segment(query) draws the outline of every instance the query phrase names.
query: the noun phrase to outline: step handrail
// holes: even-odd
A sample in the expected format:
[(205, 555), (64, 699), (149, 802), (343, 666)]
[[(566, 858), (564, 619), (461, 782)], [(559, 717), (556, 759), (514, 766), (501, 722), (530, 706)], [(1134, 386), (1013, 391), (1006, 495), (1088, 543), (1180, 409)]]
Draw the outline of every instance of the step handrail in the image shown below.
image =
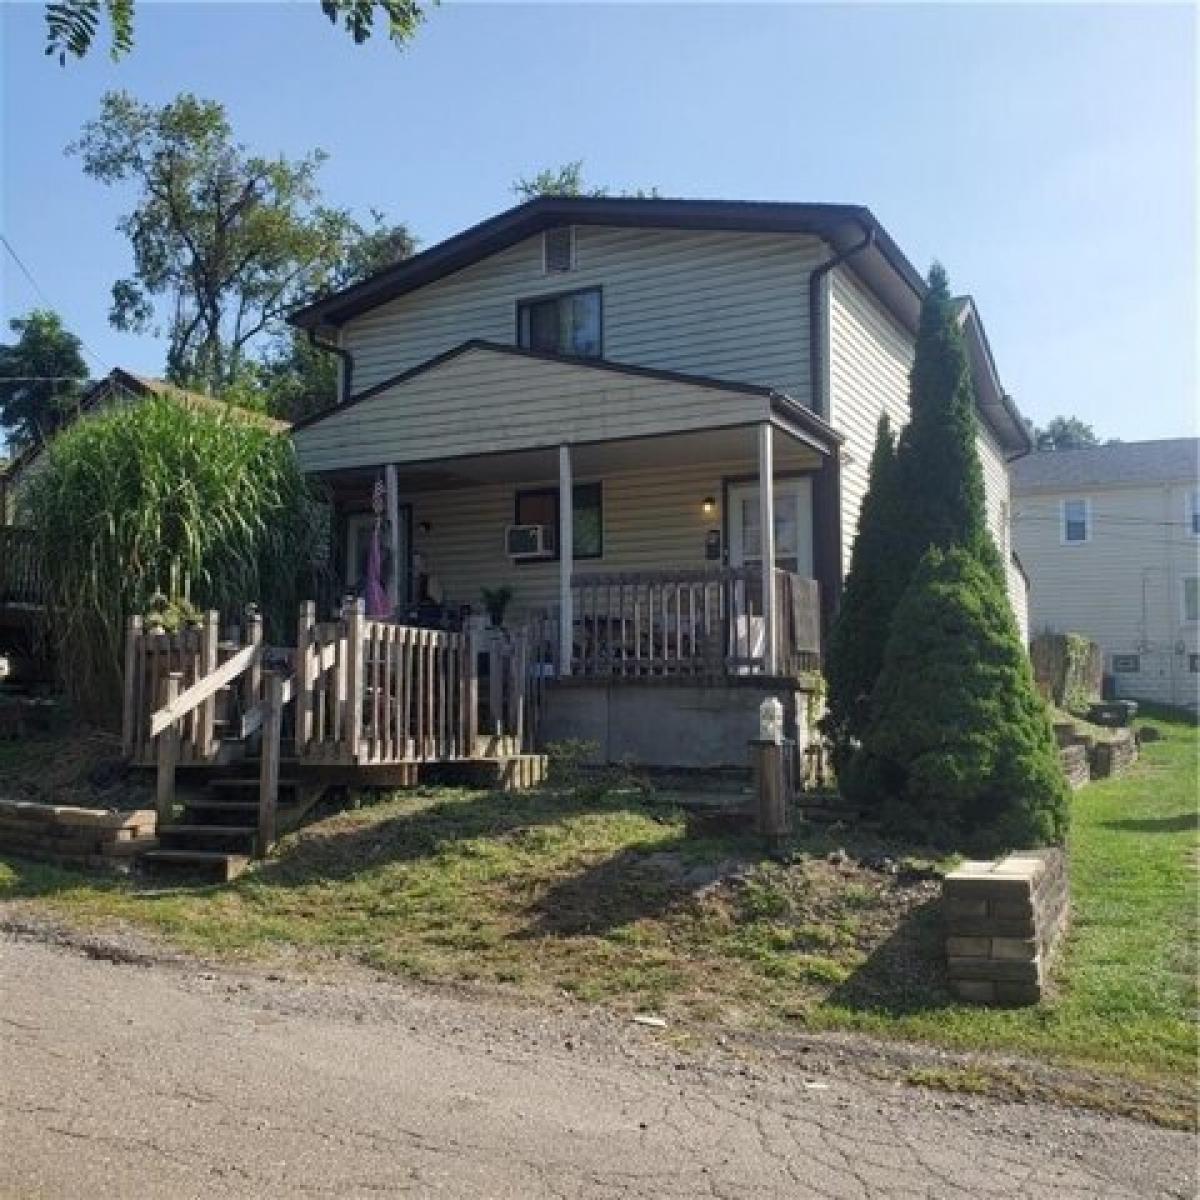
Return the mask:
[(263, 650), (261, 642), (245, 646), (214, 671), (208, 674), (185, 690), (181, 692), (152, 714), (150, 724), (150, 735), (152, 739), (163, 733), (206, 700), (244, 673), (261, 663)]
[[(263, 727), (266, 713), (266, 695), (243, 715), (239, 731), (239, 739), (245, 739)], [(284, 678), (282, 686), (282, 696), (281, 703), (284, 708), (295, 698), (296, 690), (296, 680), (294, 675)]]

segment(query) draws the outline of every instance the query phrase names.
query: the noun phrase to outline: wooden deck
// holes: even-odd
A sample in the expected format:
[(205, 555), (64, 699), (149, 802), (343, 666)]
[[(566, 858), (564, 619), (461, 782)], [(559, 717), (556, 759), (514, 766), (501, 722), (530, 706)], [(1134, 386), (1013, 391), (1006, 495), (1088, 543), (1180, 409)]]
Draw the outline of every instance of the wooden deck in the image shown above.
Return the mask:
[(614, 573), (577, 572), (572, 579), (574, 626), (572, 659), (569, 672), (560, 672), (556, 663), (551, 674), (575, 678), (644, 680), (693, 678), (708, 681), (772, 674), (791, 678), (820, 669), (820, 596), (816, 581), (776, 569), (773, 573), (778, 621), (776, 670), (768, 671), (762, 567), (714, 568)]
[[(200, 624), (171, 632), (135, 617), (129, 620), (125, 659), (122, 741), (132, 764), (156, 769), (158, 819), (167, 832), (162, 851), (148, 856), (163, 863), (214, 867), (227, 878), (245, 852), (264, 854), (279, 836), (280, 789), (310, 793), (330, 787), (410, 786), (425, 765), (471, 765), (470, 779), (501, 788), (533, 785), (544, 776), (545, 760), (534, 752), (539, 707), (528, 682), (524, 635), (490, 631), (482, 636), (415, 628), (366, 618), (361, 599), (346, 603), (336, 621), (317, 622), (313, 602), (301, 606), (294, 647), (267, 646), (261, 619), (253, 609), (221, 636), (218, 613), (209, 613)], [(248, 802), (235, 810), (245, 824), (206, 830), (188, 809), (182, 826), (172, 824), (179, 773), (204, 773), (218, 788), (238, 786)]]

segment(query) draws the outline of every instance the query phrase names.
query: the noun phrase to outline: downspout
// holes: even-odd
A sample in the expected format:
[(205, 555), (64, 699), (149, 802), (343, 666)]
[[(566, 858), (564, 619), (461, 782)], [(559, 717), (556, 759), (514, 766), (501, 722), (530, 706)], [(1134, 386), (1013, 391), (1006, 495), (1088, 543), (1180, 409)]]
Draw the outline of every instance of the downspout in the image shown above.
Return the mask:
[[(815, 571), (820, 585), (822, 640), (825, 644), (839, 605), (843, 578), (840, 462), (837, 448), (825, 460), (814, 481), (814, 509), (819, 515), (814, 532)], [(812, 411), (830, 423), (830, 398), (823, 394), (826, 330), (821, 301), (825, 276), (839, 265), (872, 245), (875, 239), (875, 229), (860, 222), (864, 235), (861, 241), (834, 255), (813, 269), (809, 278), (809, 310), (810, 392)]]
[(318, 338), (315, 329), (309, 329), (307, 334), (309, 343), (313, 348), (333, 353), (341, 359), (341, 371), (339, 393), (336, 399), (336, 403), (342, 403), (350, 398), (353, 376), (353, 358), (349, 351), (338, 344), (324, 341)]
[(837, 253), (813, 269), (809, 278), (809, 306), (810, 392), (812, 399), (812, 410), (826, 421), (830, 419), (828, 396), (823, 395), (824, 367), (823, 307), (821, 303), (823, 281), (827, 273), (875, 243), (875, 229), (859, 223), (864, 232), (862, 240), (843, 251)]

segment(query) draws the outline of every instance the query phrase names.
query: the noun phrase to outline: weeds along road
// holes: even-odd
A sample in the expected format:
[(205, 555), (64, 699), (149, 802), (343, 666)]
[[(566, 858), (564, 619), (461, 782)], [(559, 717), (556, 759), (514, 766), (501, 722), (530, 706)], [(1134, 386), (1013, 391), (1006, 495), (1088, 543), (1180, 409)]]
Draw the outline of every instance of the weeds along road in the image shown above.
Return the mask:
[(874, 1080), (855, 1072), (851, 1054), (760, 1055), (752, 1061), (719, 1047), (685, 1054), (671, 1047), (664, 1032), (577, 1008), (547, 1012), (513, 1009), (461, 994), (412, 989), (362, 976), (315, 982), (176, 961), (112, 962), (32, 938), (0, 935), (0, 1195), (5, 1197), (186, 1198), (396, 1195), (507, 1198), (876, 1197), (1000, 1197), (1193, 1196), (1195, 1139), (1132, 1121), (1038, 1105), (963, 1098)]

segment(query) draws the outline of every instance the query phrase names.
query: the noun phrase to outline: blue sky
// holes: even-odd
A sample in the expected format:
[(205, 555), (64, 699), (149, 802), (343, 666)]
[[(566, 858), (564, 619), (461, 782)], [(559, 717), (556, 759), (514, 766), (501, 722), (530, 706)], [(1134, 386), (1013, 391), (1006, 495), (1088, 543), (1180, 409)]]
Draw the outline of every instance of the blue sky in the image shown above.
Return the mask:
[[(256, 150), (294, 154), (320, 145), (332, 155), (322, 177), (327, 200), (407, 222), (425, 246), (512, 203), (511, 181), (544, 167), (583, 157), (589, 178), (618, 187), (656, 186), (663, 195), (850, 202), (868, 204), (922, 271), (935, 256), (945, 263), (955, 288), (976, 296), (1007, 389), (1034, 420), (1075, 412), (1105, 436), (1148, 438), (1196, 432), (1196, 16), (1191, 6), (939, 6), (447, 4), (434, 11), (413, 46), (399, 53), (383, 40), (358, 48), (322, 18), (315, 0), (278, 4), (177, 4), (139, 2), (136, 52), (117, 65), (102, 52), (64, 69), (43, 55), (42, 4), (3, 6), (1, 226), (49, 298), (96, 356), (95, 371), (116, 364), (152, 373), (162, 369), (163, 345), (108, 328), (109, 288), (129, 267), (128, 246), (113, 226), (131, 197), (93, 183), (63, 151), (110, 87), (159, 103), (186, 89), (225, 103), (238, 136)], [(41, 302), (5, 254), (0, 269), (4, 320)]]

